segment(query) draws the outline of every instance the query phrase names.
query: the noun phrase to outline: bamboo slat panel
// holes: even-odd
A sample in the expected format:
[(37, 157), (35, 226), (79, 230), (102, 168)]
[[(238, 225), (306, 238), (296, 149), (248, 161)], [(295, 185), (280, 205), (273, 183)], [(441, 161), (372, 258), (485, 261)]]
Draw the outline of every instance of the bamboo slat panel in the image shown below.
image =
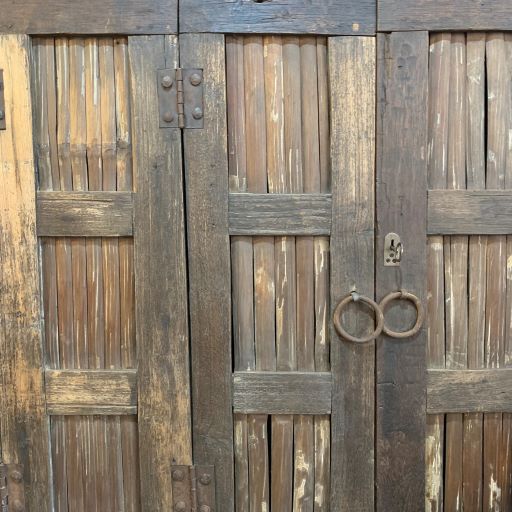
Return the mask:
[[(285, 194), (317, 194), (330, 192), (329, 128), (327, 78), (327, 43), (325, 38), (284, 36), (251, 36), (226, 37), (229, 169), (230, 193)], [(326, 236), (243, 236), (231, 236), (234, 352), (234, 371), (329, 371), (328, 306), (329, 288), (329, 242)], [(323, 511), (329, 509), (330, 418), (326, 415), (309, 416), (284, 414), (267, 415), (235, 414), (235, 475), (237, 511)]]
[[(429, 180), (429, 188), (478, 191), (507, 189), (511, 187), (512, 149), (509, 134), (512, 127), (512, 108), (511, 99), (512, 69), (510, 65), (511, 38), (501, 33), (475, 33), (432, 34), (430, 43)], [(428, 287), (428, 366), (433, 369), (474, 370), (486, 368), (497, 373), (508, 364), (510, 312), (510, 244), (507, 235), (478, 235), (464, 236), (429, 236)], [(427, 488), (426, 511), (454, 510), (495, 511), (508, 510), (512, 503), (512, 476), (510, 443), (511, 427), (509, 414), (470, 412), (429, 415), (427, 431)]]
[[(129, 85), (127, 58), (127, 40), (123, 38), (61, 38), (34, 38), (33, 55), (35, 138), (39, 191), (132, 191)], [(40, 237), (46, 356), (50, 369), (108, 369), (135, 368), (133, 239), (118, 237), (100, 238)], [(138, 463), (137, 421), (135, 416), (51, 416), (51, 435), (55, 509), (61, 511), (140, 510)]]

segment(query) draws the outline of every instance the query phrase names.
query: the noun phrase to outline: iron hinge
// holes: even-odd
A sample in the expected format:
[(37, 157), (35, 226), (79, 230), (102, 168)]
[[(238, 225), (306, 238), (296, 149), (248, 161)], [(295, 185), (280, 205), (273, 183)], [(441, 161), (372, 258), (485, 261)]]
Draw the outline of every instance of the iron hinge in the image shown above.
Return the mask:
[(179, 69), (164, 69), (158, 70), (157, 77), (158, 96), (159, 106), (160, 128), (185, 128), (194, 129), (203, 128), (204, 107), (203, 106), (203, 69)]
[(6, 130), (6, 115), (5, 108), (4, 87), (3, 70), (0, 69), (0, 130)]
[(215, 512), (215, 478), (213, 466), (188, 466), (176, 465), (172, 467), (173, 512)]
[(0, 496), (1, 512), (21, 512), (25, 511), (24, 483), (22, 466), (15, 464), (6, 464), (0, 461)]

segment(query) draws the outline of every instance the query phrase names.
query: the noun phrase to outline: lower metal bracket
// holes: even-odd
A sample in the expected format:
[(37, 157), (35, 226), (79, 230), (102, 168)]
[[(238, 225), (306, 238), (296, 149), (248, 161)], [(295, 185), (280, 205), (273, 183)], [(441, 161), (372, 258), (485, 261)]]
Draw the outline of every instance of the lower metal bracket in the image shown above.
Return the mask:
[(193, 466), (173, 465), (172, 471), (173, 512), (215, 512), (215, 487), (214, 466)]
[(17, 464), (5, 464), (0, 461), (0, 512), (24, 512), (26, 509), (25, 502), (24, 487), (23, 470), (21, 465)]

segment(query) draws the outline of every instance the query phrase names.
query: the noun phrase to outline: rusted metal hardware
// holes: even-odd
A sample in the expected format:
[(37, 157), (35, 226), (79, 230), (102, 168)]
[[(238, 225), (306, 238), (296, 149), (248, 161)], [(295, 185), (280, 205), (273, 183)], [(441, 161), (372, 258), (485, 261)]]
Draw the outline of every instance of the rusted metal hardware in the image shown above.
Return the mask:
[[(354, 291), (353, 292), (340, 301), (335, 310), (333, 316), (333, 322), (336, 330), (339, 336), (349, 341), (357, 343), (365, 343), (373, 340), (379, 336), (383, 330), (384, 320), (382, 310), (376, 302), (369, 298), (361, 295)], [(376, 326), (373, 332), (366, 336), (358, 338), (348, 333), (342, 325), (341, 317), (344, 309), (350, 302), (360, 302), (366, 304), (372, 308), (375, 314)]]
[(26, 510), (25, 503), (24, 489), (23, 472), (22, 466), (15, 464), (5, 464), (0, 461), (0, 496), (1, 512), (23, 512)]
[(383, 313), (387, 305), (393, 300), (399, 299), (404, 300), (409, 300), (415, 306), (417, 315), (416, 321), (413, 327), (409, 330), (401, 332), (391, 331), (384, 322), (383, 331), (389, 337), (400, 339), (411, 337), (415, 335), (421, 328), (425, 318), (425, 314), (423, 306), (419, 298), (415, 295), (404, 290), (399, 290), (401, 291), (392, 292), (385, 296), (381, 301), (379, 305)]
[(160, 128), (181, 128), (196, 129), (203, 128), (204, 107), (203, 102), (203, 70), (199, 69), (162, 69), (157, 71)]
[(4, 87), (3, 70), (0, 69), (0, 130), (6, 130), (6, 117), (5, 106)]
[(172, 476), (173, 508), (173, 512), (215, 512), (215, 489), (214, 466), (189, 466), (177, 465), (172, 467)]
[(401, 261), (403, 252), (403, 245), (398, 234), (394, 233), (389, 233), (385, 236), (384, 245), (384, 266), (400, 266)]

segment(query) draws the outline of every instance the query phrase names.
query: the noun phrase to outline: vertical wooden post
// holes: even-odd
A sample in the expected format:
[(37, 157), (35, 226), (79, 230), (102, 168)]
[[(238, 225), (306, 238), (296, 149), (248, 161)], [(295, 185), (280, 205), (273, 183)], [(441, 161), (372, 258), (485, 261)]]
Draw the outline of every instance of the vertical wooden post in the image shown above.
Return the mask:
[[(353, 290), (370, 297), (374, 297), (374, 218), (375, 92), (375, 39), (360, 37), (329, 38), (329, 66), (331, 109), (332, 206), (331, 257), (331, 304), (333, 310), (342, 298)], [(343, 340), (332, 329), (331, 362), (333, 385), (332, 404), (331, 511), (374, 510), (374, 367), (375, 343), (356, 344)], [(374, 329), (372, 318), (357, 306), (344, 314), (344, 323), (355, 332)]]
[(160, 129), (157, 92), (157, 69), (176, 68), (178, 63), (177, 37), (173, 36), (129, 37), (129, 57), (131, 69), (135, 187), (134, 224), (134, 237), (136, 288), (136, 318), (137, 330), (140, 464), (141, 468), (141, 500), (145, 510), (171, 510), (173, 505), (171, 490), (171, 464), (191, 464), (191, 441), (189, 373), (188, 323), (181, 146), (181, 135), (178, 129)]
[[(426, 206), (427, 172), (427, 105), (429, 41), (427, 32), (409, 32), (378, 36), (378, 107), (377, 210), (376, 290), (378, 299), (393, 291), (405, 289), (417, 295), (425, 305), (426, 297)], [(381, 337), (377, 345), (377, 385), (376, 510), (425, 510), (425, 448), (424, 439), (426, 417), (425, 365), (426, 325), (416, 336), (403, 340)], [(414, 322), (415, 310), (406, 302), (390, 305), (385, 315), (387, 324), (395, 330), (405, 330)], [(385, 267), (382, 260), (384, 237), (391, 231), (399, 235), (405, 247), (400, 267)]]
[(231, 328), (231, 287), (230, 248), (228, 232), (228, 181), (224, 36), (209, 34), (185, 34), (180, 37), (181, 67), (202, 68), (204, 73), (204, 130), (184, 130), (184, 152), (186, 177), (190, 292), (191, 345), (192, 366), (194, 463), (199, 464), (214, 464), (216, 469), (217, 509), (228, 512), (234, 510), (233, 441), (233, 420), (231, 402), (232, 349)]
[(50, 511), (50, 473), (48, 437), (48, 422), (45, 411), (40, 313), (40, 294), (35, 219), (35, 173), (33, 153), (31, 100), (29, 77), (29, 40), (28, 36), (6, 35), (0, 37), (0, 67), (3, 71), (4, 81), (7, 129), (0, 132), (0, 324), (0, 424), (1, 456), (5, 462), (23, 464), (27, 495), (27, 505), (30, 510)]

